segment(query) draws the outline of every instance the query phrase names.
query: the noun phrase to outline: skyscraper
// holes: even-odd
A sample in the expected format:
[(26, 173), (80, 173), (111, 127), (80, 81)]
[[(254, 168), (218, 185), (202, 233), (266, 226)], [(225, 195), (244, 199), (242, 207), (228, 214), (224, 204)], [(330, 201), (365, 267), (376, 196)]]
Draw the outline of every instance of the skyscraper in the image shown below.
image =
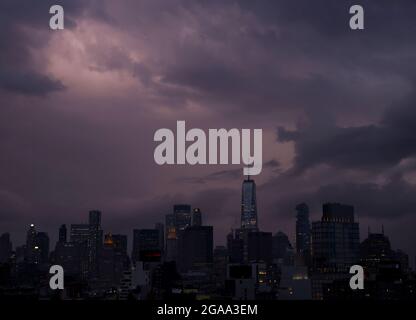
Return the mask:
[(166, 229), (165, 230), (166, 235), (165, 252), (165, 257), (166, 261), (175, 261), (177, 258), (177, 243), (178, 239), (177, 232), (175, 224), (175, 215), (173, 214), (168, 214), (165, 218)]
[(101, 212), (97, 210), (89, 211), (89, 231), (88, 250), (88, 254), (89, 264), (88, 268), (90, 277), (96, 277), (98, 274), (98, 258), (99, 252), (102, 246), (103, 240), (103, 232), (101, 229)]
[(112, 237), (113, 245), (115, 252), (116, 265), (120, 265), (122, 266), (122, 270), (129, 270), (130, 266), (130, 259), (127, 253), (127, 245), (128, 241), (126, 235), (118, 234), (113, 234)]
[(296, 216), (296, 250), (297, 254), (301, 257), (305, 265), (310, 265), (310, 250), (311, 232), (309, 218), (309, 207), (304, 203), (302, 203), (296, 206), (297, 215)]
[(38, 247), (39, 253), (39, 262), (42, 263), (48, 263), (49, 259), (49, 245), (50, 247), (49, 237), (47, 233), (45, 232), (38, 232), (36, 235), (36, 246)]
[[(99, 248), (99, 273), (100, 285), (109, 288), (109, 289), (119, 285), (121, 279), (124, 271), (126, 270), (125, 255), (119, 250), (124, 250), (116, 247), (116, 242), (114, 241), (114, 237), (110, 232), (104, 236), (104, 241), (103, 245)], [(118, 240), (124, 241), (123, 236), (118, 235)]]
[(321, 221), (313, 222), (312, 235), (314, 268), (316, 271), (335, 272), (348, 272), (351, 265), (357, 262), (359, 251), (359, 224), (354, 221), (354, 210), (353, 206), (339, 204), (337, 203), (327, 203), (323, 205), (323, 215)]
[(193, 209), (192, 218), (192, 225), (195, 226), (202, 226), (202, 214), (200, 208), (195, 208)]
[(250, 179), (250, 175), (244, 181), (242, 185), (242, 192), (241, 215), (241, 229), (252, 231), (250, 230), (257, 231), (258, 229), (257, 207), (256, 194), (256, 185), (254, 181)]
[(101, 224), (101, 212), (97, 210), (93, 210), (89, 212), (89, 225), (91, 226), (95, 226), (99, 227)]
[(117, 287), (120, 283), (124, 271), (130, 270), (130, 261), (127, 255), (127, 236), (118, 234), (116, 235), (109, 233), (104, 235), (104, 242), (99, 251), (99, 262), (98, 266), (100, 283), (108, 288)]
[(364, 288), (361, 290), (345, 290), (348, 286), (349, 278), (328, 284), (323, 291), (324, 295), (324, 299), (331, 299), (344, 300), (353, 298), (357, 299), (376, 300), (414, 300), (415, 296), (414, 292), (416, 284), (412, 276), (409, 277), (408, 268), (408, 256), (401, 250), (394, 251), (391, 247), (390, 240), (384, 233), (383, 227), (381, 233), (372, 233), (368, 232), (368, 236), (360, 245), (360, 261), (358, 264), (363, 267), (365, 276), (364, 279)]
[(67, 241), (67, 229), (65, 223), (64, 225), (63, 223), (59, 229), (59, 236), (58, 241), (62, 243), (68, 242)]
[(191, 226), (184, 230), (179, 241), (179, 258), (178, 263), (180, 272), (185, 272), (195, 268), (202, 268), (211, 267), (213, 262), (213, 226)]
[[(55, 250), (55, 260), (56, 264), (61, 265), (65, 271), (65, 275), (80, 276), (85, 279), (87, 270), (86, 269), (86, 264), (83, 265), (81, 259), (83, 251), (82, 252), (83, 247), (78, 244), (73, 242), (57, 242)], [(84, 271), (82, 268), (84, 265)]]
[(332, 283), (332, 282), (349, 276), (349, 267), (358, 262), (359, 256), (359, 224), (354, 221), (354, 207), (337, 203), (327, 203), (323, 205), (323, 215), (321, 221), (312, 222), (312, 242), (313, 270), (312, 285), (314, 298), (318, 299), (322, 299), (322, 288), (324, 284)]
[(222, 246), (216, 246), (213, 252), (213, 262), (214, 280), (217, 288), (223, 286), (225, 280), (227, 268), (228, 258), (228, 250), (226, 247)]
[(118, 251), (124, 254), (127, 254), (127, 236), (125, 235), (118, 234), (114, 234), (112, 235), (112, 239), (114, 246), (114, 248)]
[(191, 206), (186, 204), (176, 204), (178, 205), (174, 205), (174, 214), (175, 226), (179, 232), (190, 226), (191, 226)]
[(71, 224), (70, 233), (70, 241), (78, 244), (83, 243), (87, 244), (88, 243), (89, 235), (89, 225), (87, 224)]
[(26, 241), (26, 247), (25, 258), (26, 262), (31, 263), (35, 263), (36, 261), (36, 253), (37, 249), (36, 242), (36, 235), (37, 233), (34, 224), (31, 224), (27, 232)]
[(159, 222), (155, 224), (155, 230), (156, 228), (159, 232), (159, 243), (161, 252), (164, 252), (165, 248), (165, 231), (164, 224)]
[(227, 236), (227, 243), (228, 259), (230, 263), (243, 263), (244, 261), (244, 239), (240, 238), (240, 234), (239, 233), (232, 230)]
[(187, 204), (175, 204), (173, 210), (173, 214), (166, 215), (166, 245), (165, 250), (166, 252), (165, 257), (167, 261), (173, 261), (177, 260), (178, 248), (178, 241), (180, 237), (182, 232), (187, 228), (191, 226), (192, 219), (191, 212), (191, 206)]
[(272, 255), (274, 262), (276, 262), (281, 265), (292, 265), (293, 263), (293, 249), (291, 244), (287, 235), (281, 231), (280, 231), (273, 235), (272, 240)]
[(161, 246), (159, 232), (161, 231), (157, 229), (134, 229), (133, 232), (133, 245), (132, 258), (133, 262), (141, 261), (145, 260), (145, 255), (150, 254), (154, 255), (159, 253), (159, 258), (161, 253)]
[(249, 232), (247, 242), (248, 240), (248, 262), (262, 262), (271, 263), (272, 259), (272, 233), (268, 232), (254, 231), (256, 232)]
[(393, 257), (393, 249), (392, 251), (389, 238), (382, 233), (372, 233), (368, 232), (368, 238), (363, 241), (360, 245), (360, 252), (361, 262), (366, 268), (371, 268), (377, 265), (384, 260), (391, 260)]
[(5, 233), (0, 236), (0, 263), (2, 263), (7, 262), (11, 255), (12, 251), (12, 244), (10, 240), (10, 235), (9, 233)]
[(114, 282), (115, 270), (115, 251), (114, 244), (111, 233), (109, 233), (104, 235), (104, 240), (103, 245), (99, 251), (99, 268), (100, 280), (111, 284)]
[(400, 268), (403, 273), (407, 273), (409, 270), (409, 266), (408, 255), (401, 250), (392, 250), (389, 238), (385, 235), (383, 229), (382, 233), (368, 233), (368, 237), (360, 245), (360, 263), (369, 275), (369, 276), (379, 274), (379, 269), (388, 264), (396, 264), (400, 265)]
[[(63, 246), (63, 255), (67, 255), (70, 254), (75, 253), (79, 256), (75, 259), (71, 259), (66, 257), (61, 258), (64, 260), (69, 260), (68, 264), (74, 264), (79, 263), (79, 269), (81, 273), (81, 279), (88, 279), (89, 265), (89, 252), (88, 248), (90, 233), (90, 229), (88, 224), (71, 224), (70, 235), (70, 239), (71, 243), (67, 246)], [(73, 269), (75, 270), (75, 266)], [(75, 260), (75, 262), (72, 261)]]

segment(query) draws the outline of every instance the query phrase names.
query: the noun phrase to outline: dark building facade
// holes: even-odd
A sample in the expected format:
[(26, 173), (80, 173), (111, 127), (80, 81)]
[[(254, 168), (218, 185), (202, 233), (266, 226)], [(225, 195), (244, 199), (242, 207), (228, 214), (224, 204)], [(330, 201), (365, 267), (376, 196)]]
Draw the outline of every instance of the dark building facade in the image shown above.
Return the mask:
[(56, 245), (54, 254), (55, 258), (55, 263), (62, 266), (65, 271), (65, 275), (76, 276), (74, 277), (85, 278), (86, 267), (84, 263), (84, 270), (82, 270), (82, 263), (81, 258), (84, 257), (85, 250), (82, 250), (85, 248), (74, 242), (58, 242)]
[(220, 288), (225, 285), (224, 284), (226, 276), (228, 260), (228, 250), (226, 247), (222, 246), (216, 246), (213, 252), (213, 265), (214, 279), (216, 287)]
[(165, 251), (165, 228), (163, 223), (159, 222), (155, 224), (155, 229), (158, 230), (159, 234), (159, 243), (161, 252), (164, 253)]
[(266, 232), (257, 231), (248, 233), (248, 262), (252, 263), (255, 262), (259, 262), (272, 263), (272, 233)]
[(117, 234), (113, 234), (112, 237), (113, 244), (115, 249), (120, 252), (127, 254), (127, 250), (128, 240), (126, 235)]
[[(63, 247), (68, 249), (64, 251), (72, 254), (72, 252), (77, 252), (78, 256), (75, 260), (79, 261), (80, 277), (83, 279), (87, 279), (89, 275), (89, 245), (90, 231), (89, 224), (71, 224), (70, 233), (70, 244)], [(72, 260), (72, 258), (68, 258), (68, 260)], [(71, 248), (76, 246), (76, 249)]]
[(59, 229), (58, 241), (62, 243), (68, 242), (67, 241), (67, 229), (65, 224), (62, 224), (60, 228)]
[[(106, 234), (104, 238), (104, 242), (102, 246), (99, 251), (99, 277), (102, 287), (110, 288), (117, 287), (121, 280), (123, 273), (128, 267), (125, 260), (126, 256), (122, 248), (115, 243), (112, 234)], [(120, 235), (118, 238), (120, 239)]]
[(322, 289), (324, 284), (330, 283), (335, 280), (342, 279), (348, 276), (350, 267), (359, 261), (359, 225), (354, 219), (354, 210), (353, 206), (336, 203), (327, 203), (323, 205), (323, 215), (321, 221), (313, 222), (312, 229), (313, 279), (312, 277), (313, 294), (316, 299), (322, 299)]
[(33, 263), (37, 263), (39, 258), (38, 256), (38, 252), (36, 242), (36, 236), (37, 232), (35, 227), (34, 224), (31, 224), (27, 232), (26, 239), (26, 244), (25, 261), (30, 264)]
[(71, 224), (70, 233), (70, 242), (78, 243), (83, 243), (88, 244), (89, 236), (89, 225), (87, 224)]
[(4, 263), (8, 261), (11, 256), (12, 252), (12, 243), (10, 239), (10, 235), (9, 233), (5, 233), (0, 236), (0, 263)]
[(179, 241), (181, 234), (184, 230), (192, 225), (192, 219), (191, 206), (187, 204), (176, 204), (173, 208), (173, 214), (166, 215), (166, 231), (165, 229), (166, 234), (165, 257), (167, 261), (175, 261), (178, 259)]
[(97, 210), (93, 210), (89, 212), (89, 227), (88, 250), (88, 267), (89, 277), (98, 277), (98, 267), (99, 269), (98, 263), (99, 253), (102, 246), (103, 240), (103, 232), (101, 228), (101, 212)]
[(38, 232), (36, 235), (36, 247), (38, 248), (39, 254), (39, 263), (47, 263), (49, 262), (50, 242), (48, 234), (44, 232)]
[(382, 233), (368, 233), (368, 237), (360, 244), (360, 260), (359, 264), (363, 266), (365, 274), (364, 281), (364, 289), (360, 290), (349, 290), (349, 278), (341, 279), (324, 285), (323, 291), (324, 299), (331, 300), (414, 300), (416, 297), (416, 282), (413, 276), (409, 273), (407, 255), (400, 250), (396, 251), (392, 250), (389, 238), (385, 235), (383, 229)]
[(313, 247), (314, 270), (320, 272), (324, 270), (335, 272), (348, 272), (351, 265), (358, 262), (359, 248), (359, 224), (354, 221), (354, 207), (347, 205), (343, 205), (335, 203), (328, 203), (323, 205), (323, 215), (321, 221), (313, 222), (312, 234), (313, 242), (312, 249)]
[(284, 265), (292, 265), (293, 263), (293, 249), (288, 237), (284, 232), (278, 231), (272, 238), (272, 255), (273, 261), (279, 264)]
[(180, 272), (185, 272), (195, 268), (201, 268), (212, 267), (213, 259), (213, 226), (193, 226), (187, 228), (183, 231), (179, 241), (179, 255), (178, 264)]
[(401, 250), (392, 250), (389, 238), (383, 233), (369, 233), (367, 238), (360, 244), (360, 262), (366, 271), (369, 279), (375, 279), (379, 273), (379, 269), (386, 265), (396, 265), (402, 275), (406, 275), (410, 272), (408, 255)]
[(161, 249), (163, 245), (160, 242), (160, 233), (159, 235), (160, 230), (156, 229), (134, 229), (133, 232), (133, 245), (132, 258), (133, 262), (139, 261), (143, 261), (146, 259), (146, 255), (150, 254), (154, 255), (159, 254), (159, 259), (162, 251)]
[(167, 214), (166, 217), (165, 240), (165, 257), (166, 261), (175, 261), (177, 260), (178, 248), (178, 233), (177, 229), (175, 225), (175, 218), (174, 214)]
[(234, 263), (235, 264), (244, 262), (244, 247), (245, 249), (244, 239), (240, 238), (238, 232), (234, 233), (234, 231), (231, 231), (227, 236), (227, 243), (228, 259), (230, 263)]

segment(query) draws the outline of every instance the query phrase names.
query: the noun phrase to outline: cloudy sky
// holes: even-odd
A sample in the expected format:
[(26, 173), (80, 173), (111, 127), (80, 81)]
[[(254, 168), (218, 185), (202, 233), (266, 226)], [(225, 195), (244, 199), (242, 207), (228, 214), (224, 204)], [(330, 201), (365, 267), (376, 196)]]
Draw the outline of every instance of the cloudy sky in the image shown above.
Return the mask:
[[(0, 8), (0, 232), (10, 231), (15, 244), (21, 244), (28, 224), (33, 222), (55, 240), (59, 225), (86, 221), (89, 209), (102, 209), (104, 230), (131, 235), (131, 229), (150, 227), (170, 212), (174, 203), (186, 202), (202, 208), (205, 222), (214, 225), (216, 243), (223, 244), (225, 234), (239, 223), (242, 170), (240, 166), (157, 166), (153, 159), (153, 133), (160, 128), (175, 128), (176, 120), (186, 120), (187, 128), (262, 128), (264, 169), (257, 177), (260, 227), (267, 231), (283, 230), (293, 239), (295, 204), (305, 201), (310, 205), (312, 221), (321, 218), (321, 204), (327, 201), (354, 204), (364, 238), (369, 227), (378, 232), (383, 224), (394, 248), (401, 248), (415, 257), (416, 195), (416, 2), (412, 0), (345, 1), (317, 0), (252, 1), (236, 0), (60, 1), (65, 10), (65, 31), (49, 30), (49, 7), (59, 1), (26, 1), (2, 0)], [(349, 6), (361, 3), (365, 10), (365, 31), (349, 30)]]

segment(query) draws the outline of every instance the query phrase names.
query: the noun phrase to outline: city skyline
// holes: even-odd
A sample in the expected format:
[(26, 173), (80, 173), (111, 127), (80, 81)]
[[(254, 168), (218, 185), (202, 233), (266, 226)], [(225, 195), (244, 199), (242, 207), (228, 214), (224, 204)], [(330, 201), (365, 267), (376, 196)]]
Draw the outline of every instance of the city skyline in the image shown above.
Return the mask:
[[(161, 223), (166, 229), (165, 219), (159, 220), (161, 221), (156, 220), (149, 224), (145, 225), (132, 227), (127, 233), (119, 230), (111, 230), (100, 223), (103, 228), (104, 235), (111, 234), (119, 234), (127, 237), (127, 244), (128, 252), (132, 252), (134, 245), (134, 233), (136, 229), (139, 230), (145, 229), (150, 230), (157, 224)], [(296, 232), (297, 228), (296, 222), (297, 214), (299, 215), (299, 209), (306, 205), (309, 214), (309, 208), (303, 201), (293, 208), (293, 221), (292, 229), (286, 230), (281, 229), (275, 230), (271, 230), (262, 226), (256, 227), (256, 230), (270, 232), (274, 235), (281, 232), (289, 236), (290, 243), (297, 250), (298, 243), (296, 240), (297, 236)], [(47, 234), (51, 243), (59, 242), (59, 239), (61, 235), (61, 229), (64, 225), (71, 231), (72, 226), (88, 227), (87, 220), (75, 222), (70, 221), (61, 224), (55, 230), (46, 232), (43, 228), (35, 223), (31, 223), (29, 227), (33, 227)], [(385, 233), (385, 225), (382, 224), (378, 226), (361, 226), (359, 229), (360, 242), (366, 238), (371, 232), (383, 234)], [(22, 232), (24, 238), (17, 242), (13, 241), (13, 233), (0, 229), (0, 234), (10, 234), (10, 240), (13, 244), (13, 250), (20, 246), (26, 244), (27, 238), (27, 231), (23, 227)], [(223, 236), (217, 236), (214, 240), (214, 247), (226, 245), (226, 237), (228, 233)], [(228, 229), (228, 231), (233, 230), (244, 229), (243, 216), (241, 212), (240, 217), (240, 222)], [(324, 202), (318, 212), (315, 219), (311, 219), (311, 224), (320, 221), (320, 219), (324, 205), (329, 202)], [(255, 184), (254, 178), (245, 178), (243, 182), (243, 189), (241, 193), (241, 197), (243, 200), (244, 190), (244, 183), (248, 181)], [(416, 261), (416, 256), (413, 258), (409, 253), (409, 265), (414, 268)], [(189, 207), (191, 217), (195, 209), (200, 213), (201, 209), (197, 206), (193, 208), (192, 205), (185, 204)], [(393, 247), (397, 249), (401, 249), (394, 239), (390, 239), (394, 245)], [(99, 212), (101, 217), (102, 211), (97, 209), (87, 211), (87, 213)], [(177, 203), (171, 206), (172, 208), (179, 205)], [(257, 220), (257, 212), (256, 214), (256, 222)], [(182, 204), (178, 206), (185, 206)], [(191, 221), (189, 225), (191, 227)]]
[[(247, 227), (246, 215), (244, 215), (244, 206), (241, 207), (240, 222), (236, 225), (229, 228), (229, 230), (236, 230), (261, 231), (271, 232), (274, 235), (282, 232), (289, 236), (290, 242), (298, 254), (304, 255), (304, 247), (310, 246), (310, 240), (305, 240), (305, 230), (310, 230), (306, 238), (311, 236), (312, 225), (320, 221), (323, 210), (325, 215), (325, 207), (329, 202), (323, 203), (317, 219), (313, 219), (305, 225), (305, 221), (299, 221), (306, 217), (309, 221), (309, 206), (303, 202), (301, 202), (293, 208), (293, 221), (292, 229), (288, 230), (272, 230), (257, 225), (257, 209), (252, 209), (257, 207), (256, 194), (256, 186), (254, 178), (246, 177), (242, 183), (241, 198), (243, 204), (248, 192), (250, 204), (252, 200), (252, 192), (254, 195), (254, 207), (249, 210), (254, 210), (256, 223), (255, 228)], [(131, 227), (131, 231), (127, 233), (114, 230), (110, 230), (101, 224), (102, 211), (97, 209), (88, 210), (90, 223), (86, 223), (88, 219), (84, 221), (75, 223), (70, 221), (60, 224), (53, 232), (47, 232), (34, 222), (29, 225), (29, 230), (36, 228), (40, 234), (46, 234), (50, 243), (59, 242), (62, 235), (62, 231), (63, 227), (67, 227), (65, 230), (65, 236), (69, 228), (69, 235), (68, 239), (73, 237), (72, 233), (73, 228), (80, 228), (82, 237), (82, 228), (86, 228), (84, 232), (88, 232), (91, 221), (96, 221), (100, 227), (101, 236), (114, 234), (126, 236), (128, 252), (134, 252), (135, 231), (140, 230), (151, 230), (156, 225), (161, 224), (165, 227), (164, 240), (164, 246), (169, 236), (167, 217), (173, 214), (165, 214), (163, 220), (156, 220), (149, 225)], [(198, 206), (194, 207), (189, 204), (173, 204), (173, 212), (189, 212), (189, 221), (182, 222), (183, 228), (194, 225), (194, 220), (197, 213), (199, 221), (206, 218), (202, 216), (201, 210)], [(373, 228), (370, 226), (362, 226), (358, 228), (360, 243), (372, 232), (383, 234), (385, 233), (385, 227), (382, 223), (380, 226)], [(13, 241), (13, 234), (5, 230), (0, 230), (0, 234), (9, 234), (14, 249), (28, 243), (28, 230), (22, 230), (25, 236), (20, 243)], [(228, 233), (223, 236), (222, 240), (214, 240), (214, 247), (226, 245), (226, 238)], [(409, 264), (412, 268), (414, 263), (416, 263), (416, 257), (409, 256)], [(392, 248), (402, 249), (399, 244)], [(254, 186), (247, 189), (247, 183)], [(300, 241), (296, 241), (298, 236)], [(252, 214), (248, 216), (254, 217)]]
[[(151, 0), (130, 1), (61, 0), (65, 13), (65, 29), (51, 31), (49, 24), (51, 3), (47, 0), (1, 0), (0, 5), (0, 191), (0, 232), (9, 231), (14, 245), (25, 244), (28, 226), (33, 223), (55, 243), (61, 224), (78, 224), (81, 239), (90, 209), (102, 211), (101, 228), (115, 234), (127, 235), (131, 247), (133, 229), (152, 229), (155, 222), (163, 222), (175, 204), (190, 204), (202, 210), (202, 225), (214, 226), (214, 243), (225, 245), (230, 229), (240, 228), (242, 165), (157, 165), (154, 158), (154, 135), (161, 127), (174, 131), (180, 121), (186, 122), (186, 128), (199, 128), (206, 133), (211, 128), (262, 129), (262, 172), (256, 176), (256, 208), (247, 213), (262, 231), (275, 233), (282, 229), (294, 247), (296, 206), (303, 202), (309, 206), (309, 223), (321, 220), (322, 204), (335, 202), (353, 205), (355, 218), (360, 224), (361, 239), (365, 239), (368, 227), (377, 232), (383, 224), (392, 246), (407, 252), (414, 267), (416, 252), (416, 47), (414, 36), (416, 32), (416, 1), (360, 0), (365, 12), (365, 30), (351, 30), (349, 9), (356, 1), (302, 0), (225, 1)], [(270, 236), (262, 233), (256, 241)]]
[[(0, 235), (0, 294), (6, 297), (13, 297), (17, 293), (19, 297), (73, 299), (135, 299), (139, 300), (180, 298), (193, 300), (201, 298), (243, 300), (264, 300), (399, 299), (413, 299), (416, 285), (408, 254), (400, 249), (392, 247), (383, 225), (380, 233), (371, 233), (369, 228), (367, 238), (360, 240), (360, 228), (353, 205), (337, 203), (323, 203), (321, 219), (310, 223), (308, 204), (300, 203), (294, 209), (296, 243), (291, 243), (283, 231), (269, 232), (258, 226), (256, 183), (250, 176), (242, 181), (240, 226), (227, 234), (225, 246), (214, 244), (214, 227), (204, 223), (203, 209), (186, 204), (174, 204), (171, 213), (165, 214), (165, 224), (154, 220), (154, 228), (133, 228), (130, 242), (128, 235), (113, 233), (102, 227), (102, 211), (90, 210), (85, 223), (70, 223), (69, 233), (65, 223), (58, 227), (58, 240), (54, 247), (47, 233), (38, 229), (32, 223), (26, 233), (25, 245), (13, 247), (9, 232)], [(58, 265), (64, 270), (66, 282), (70, 284), (55, 295), (46, 285), (47, 270), (52, 265)], [(363, 280), (367, 286), (360, 291), (350, 290), (348, 283), (351, 266), (363, 268)]]

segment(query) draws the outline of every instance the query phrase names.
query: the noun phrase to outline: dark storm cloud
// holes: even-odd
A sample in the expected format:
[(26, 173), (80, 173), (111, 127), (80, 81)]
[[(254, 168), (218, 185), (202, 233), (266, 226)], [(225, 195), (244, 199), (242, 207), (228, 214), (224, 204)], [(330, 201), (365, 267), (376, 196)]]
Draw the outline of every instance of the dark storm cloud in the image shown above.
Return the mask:
[(374, 183), (348, 183), (336, 185), (327, 185), (320, 188), (317, 193), (313, 195), (315, 199), (319, 199), (323, 201), (347, 203), (354, 204), (358, 217), (367, 217), (377, 219), (381, 219), (386, 218), (390, 220), (394, 220), (404, 216), (410, 216), (414, 218), (416, 214), (416, 186), (411, 184), (400, 178), (397, 178), (381, 186)]
[[(212, 182), (217, 181), (228, 181), (230, 180), (236, 183), (236, 180), (242, 180), (242, 174), (243, 168), (237, 168), (239, 169), (225, 170), (217, 171), (204, 176), (194, 177), (196, 176), (190, 177), (182, 177), (177, 179), (177, 181), (189, 183), (199, 184), (203, 184)], [(281, 170), (281, 164), (276, 160), (273, 159), (266, 162), (262, 165), (262, 170), (270, 169), (272, 173), (279, 173)]]
[[(14, 93), (31, 96), (44, 96), (51, 92), (63, 90), (66, 86), (59, 80), (50, 75), (44, 73), (43, 69), (45, 61), (41, 60), (36, 60), (32, 55), (31, 51), (41, 48), (47, 44), (53, 32), (49, 28), (49, 20), (51, 16), (48, 9), (56, 2), (50, 0), (32, 1), (22, 1), (6, 0), (0, 2), (0, 89)], [(62, 1), (59, 3), (65, 7), (65, 27), (70, 29), (76, 26), (74, 17), (81, 14), (84, 9), (88, 7), (88, 2), (78, 1)]]
[[(358, 2), (353, 0), (332, 1), (330, 0), (317, 0), (313, 1), (301, 0), (297, 1), (285, 0), (276, 1), (270, 0), (259, 1), (239, 0), (238, 3), (245, 9), (257, 15), (267, 22), (292, 23), (301, 27), (308, 26), (329, 37), (344, 37), (352, 34), (344, 32), (350, 27), (344, 22), (348, 21), (350, 16), (345, 14), (349, 12), (350, 7), (357, 4), (363, 6), (365, 14), (367, 31), (376, 36), (376, 39), (384, 41), (386, 36), (391, 40), (399, 41), (401, 39), (411, 37), (411, 33), (407, 32), (415, 29), (414, 18), (413, 14), (416, 9), (416, 5), (414, 1), (410, 0), (401, 0), (397, 1), (383, 0), (376, 1), (368, 0), (362, 0)], [(399, 36), (399, 39), (393, 39), (392, 35)]]
[(229, 170), (224, 170), (211, 173), (203, 177), (191, 177), (179, 178), (178, 181), (187, 182), (187, 183), (204, 184), (212, 181), (225, 180), (230, 180), (241, 179), (241, 176), (242, 170), (240, 167), (239, 169)]
[[(282, 221), (293, 218), (295, 214), (295, 206), (301, 202), (306, 202), (311, 209), (312, 216), (312, 220), (319, 220), (322, 215), (322, 204), (328, 202), (336, 202), (354, 205), (357, 219), (365, 218), (376, 221), (382, 219), (393, 222), (404, 217), (410, 221), (414, 220), (416, 213), (415, 204), (416, 188), (414, 184), (410, 184), (400, 177), (395, 178), (381, 185), (375, 183), (341, 182), (333, 184), (324, 184), (320, 186), (315, 190), (305, 190), (300, 187), (298, 193), (289, 192), (285, 193), (285, 190), (274, 183), (274, 193), (279, 195), (267, 206), (268, 210), (262, 213), (263, 218), (270, 222), (275, 221)], [(265, 190), (263, 187), (258, 190), (266, 197), (271, 197), (270, 190)], [(283, 184), (283, 178), (278, 181)], [(298, 181), (299, 185), (302, 180)]]
[[(406, 84), (414, 73), (415, 55), (403, 54), (404, 50), (416, 51), (411, 30), (415, 29), (413, 16), (409, 12), (416, 14), (414, 3), (406, 2), (409, 6), (401, 6), (383, 1), (374, 6), (368, 5), (368, 25), (364, 33), (353, 33), (348, 26), (348, 9), (352, 2), (308, 1), (237, 2), (229, 6), (221, 2), (206, 4), (206, 11), (218, 14), (217, 23), (201, 22), (195, 36), (178, 43), (174, 50), (176, 59), (174, 64), (162, 64), (162, 82), (196, 89), (199, 94), (198, 98), (226, 113), (235, 110), (253, 112), (275, 112), (279, 110), (313, 110), (313, 112), (349, 113), (351, 109), (357, 110), (362, 103), (368, 104), (367, 110), (386, 107), (385, 101), (397, 98), (407, 90)], [(234, 5), (241, 6), (240, 18), (223, 22), (215, 9), (221, 5), (224, 12), (233, 12)], [(298, 74), (292, 71), (298, 69), (299, 61), (307, 67)], [(192, 13), (199, 14), (194, 5), (186, 8)], [(254, 15), (253, 19), (244, 19), (244, 14)]]
[[(128, 13), (114, 18), (116, 25), (124, 31), (157, 45), (148, 57), (144, 57), (142, 63), (132, 62), (125, 49), (118, 47), (103, 51), (97, 50), (97, 68), (103, 70), (126, 70), (131, 73), (142, 83), (150, 87), (156, 96), (170, 99), (173, 107), (183, 106), (191, 99), (227, 115), (238, 111), (243, 117), (245, 112), (256, 113), (303, 112), (307, 110), (333, 113), (339, 115), (350, 115), (352, 110), (361, 110), (360, 105), (367, 104), (366, 111), (361, 114), (364, 118), (386, 107), (386, 101), (398, 98), (408, 90), (408, 83), (415, 71), (412, 66), (416, 65), (415, 56), (405, 52), (416, 52), (411, 30), (415, 28), (412, 12), (416, 15), (416, 7), (413, 2), (403, 1), (403, 5), (384, 1), (363, 3), (367, 16), (367, 29), (363, 32), (352, 32), (348, 26), (350, 1), (339, 2), (323, 1), (236, 1), (232, 2), (216, 1), (178, 1), (175, 5), (161, 1), (130, 3), (131, 11), (147, 12), (145, 16)], [(181, 37), (181, 31), (190, 29), (189, 35)], [(157, 83), (151, 78), (157, 74), (161, 80)], [(172, 44), (167, 49), (162, 46), (164, 42)], [(157, 27), (151, 22), (158, 19)], [(160, 15), (160, 11), (170, 13)]]
[(280, 127), (277, 134), (280, 141), (294, 141), (296, 153), (294, 170), (301, 171), (320, 164), (326, 164), (343, 169), (353, 169), (380, 170), (397, 166), (402, 160), (416, 156), (416, 100), (414, 95), (399, 106), (394, 106), (387, 110), (379, 124), (350, 127), (338, 127), (330, 120), (307, 124), (294, 131), (287, 130)]
[(26, 73), (22, 72), (14, 71), (7, 73), (3, 71), (0, 75), (0, 87), (7, 91), (23, 94), (25, 95), (44, 96), (49, 93), (55, 91), (63, 90), (65, 87), (61, 81), (53, 79), (45, 75), (35, 72), (35, 71)]
[(227, 62), (213, 62), (208, 59), (202, 58), (198, 53), (191, 57), (201, 57), (183, 60), (184, 64), (175, 66), (174, 69), (167, 70), (163, 82), (184, 86), (188, 86), (198, 91), (202, 100), (229, 106), (223, 112), (228, 112), (235, 108), (249, 113), (266, 112), (272, 112), (282, 109), (310, 109), (310, 101), (314, 101), (316, 108), (328, 109), (334, 103), (339, 102), (334, 108), (344, 107), (349, 104), (356, 103), (360, 94), (354, 91), (355, 87), (345, 86), (342, 80), (334, 80), (318, 74), (309, 74), (302, 78), (296, 78), (282, 75), (278, 66), (269, 66), (270, 62), (257, 64), (248, 65), (231, 67)]
[[(272, 179), (266, 183), (258, 186), (259, 212), (263, 221), (267, 221), (268, 230), (280, 224), (285, 224), (289, 221), (293, 227), (296, 205), (302, 202), (307, 203), (311, 210), (311, 219), (315, 221), (321, 219), (322, 213), (322, 204), (328, 202), (335, 202), (354, 205), (357, 219), (365, 218), (367, 222), (376, 223), (382, 219), (394, 223), (400, 219), (414, 222), (416, 214), (416, 186), (404, 178), (402, 174), (392, 175), (381, 182), (376, 180), (372, 175), (366, 183), (365, 178), (352, 175), (346, 171), (326, 167), (313, 174), (294, 175), (286, 172)], [(414, 170), (414, 162), (409, 166)]]
[(148, 86), (158, 86), (152, 79), (152, 75), (151, 71), (147, 66), (142, 63), (136, 62), (131, 59), (123, 48), (115, 46), (117, 47), (112, 47), (107, 50), (101, 52), (99, 48), (92, 48), (96, 51), (94, 65), (90, 66), (90, 69), (101, 72), (114, 71), (121, 70), (126, 71), (139, 80), (143, 85)]

